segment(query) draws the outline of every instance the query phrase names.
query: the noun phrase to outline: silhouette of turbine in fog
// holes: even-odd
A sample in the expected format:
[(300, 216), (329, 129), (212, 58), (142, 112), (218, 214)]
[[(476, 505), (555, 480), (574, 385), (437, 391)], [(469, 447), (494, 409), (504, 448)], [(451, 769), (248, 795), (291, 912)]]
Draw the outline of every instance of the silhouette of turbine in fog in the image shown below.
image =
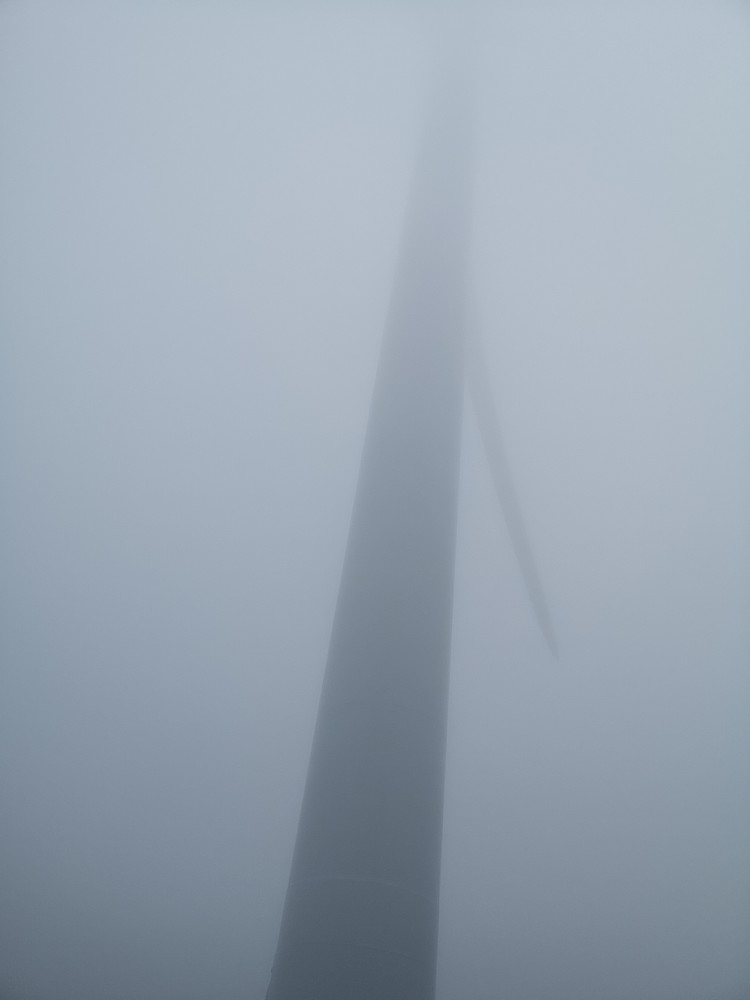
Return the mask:
[[(432, 1000), (435, 984), (448, 685), (466, 324), (470, 146), (465, 89), (445, 81), (434, 98), (415, 174), (392, 301), (374, 391), (297, 837), (268, 1000)], [(545, 636), (555, 642), (504, 461), (488, 388), (473, 336), (469, 372), (482, 435), (519, 559)]]

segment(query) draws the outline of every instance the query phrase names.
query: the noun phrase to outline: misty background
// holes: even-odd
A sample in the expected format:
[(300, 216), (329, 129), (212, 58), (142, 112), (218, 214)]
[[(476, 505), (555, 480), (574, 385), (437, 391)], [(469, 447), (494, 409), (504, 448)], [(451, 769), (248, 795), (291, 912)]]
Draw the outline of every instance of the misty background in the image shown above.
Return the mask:
[[(0, 996), (10, 1000), (263, 998), (273, 958), (374, 375), (438, 33), (430, 5), (6, 2), (0, 6), (0, 402), (2, 417), (0, 760)], [(465, 410), (456, 576), (438, 988), (439, 1000), (745, 1000), (750, 993), (750, 603), (750, 8), (742, 3), (522, 3), (488, 5), (475, 13), (476, 139), (473, 258), (474, 296), (509, 459), (562, 651), (553, 661), (536, 624), (510, 546), (470, 407)]]

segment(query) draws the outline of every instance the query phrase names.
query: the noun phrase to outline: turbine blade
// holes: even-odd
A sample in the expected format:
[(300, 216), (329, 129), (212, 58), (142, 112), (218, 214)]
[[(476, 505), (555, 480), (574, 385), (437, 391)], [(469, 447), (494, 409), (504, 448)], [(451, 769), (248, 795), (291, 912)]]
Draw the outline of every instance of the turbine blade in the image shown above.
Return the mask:
[(481, 343), (477, 331), (473, 329), (466, 343), (467, 357), (466, 368), (469, 392), (473, 402), (481, 437), (498, 497), (506, 522), (511, 540), (540, 629), (553, 655), (558, 659), (558, 648), (551, 619), (511, 476), (495, 407)]

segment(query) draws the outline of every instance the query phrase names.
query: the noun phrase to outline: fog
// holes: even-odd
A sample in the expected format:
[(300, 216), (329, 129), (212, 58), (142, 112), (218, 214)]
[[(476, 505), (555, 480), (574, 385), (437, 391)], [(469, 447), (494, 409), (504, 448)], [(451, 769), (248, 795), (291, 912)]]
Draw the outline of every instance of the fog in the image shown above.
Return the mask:
[[(0, 996), (9, 1000), (263, 1000), (273, 960), (375, 373), (442, 22), (429, 4), (62, 3), (7, 0), (0, 8), (0, 398), (2, 402)], [(507, 455), (560, 649), (553, 659), (534, 616), (469, 404), (464, 413), (455, 580), (437, 1000), (745, 1000), (750, 989), (750, 766), (748, 658), (750, 651), (750, 284), (750, 11), (745, 3), (528, 2), (473, 10), (475, 152), (471, 260), (473, 298)]]

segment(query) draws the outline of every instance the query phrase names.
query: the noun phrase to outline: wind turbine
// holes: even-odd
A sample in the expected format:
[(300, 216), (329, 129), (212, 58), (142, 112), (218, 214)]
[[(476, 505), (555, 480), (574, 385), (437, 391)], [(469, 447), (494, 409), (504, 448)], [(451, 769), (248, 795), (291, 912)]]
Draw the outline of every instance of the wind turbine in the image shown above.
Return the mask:
[(468, 90), (464, 81), (447, 71), (435, 91), (416, 168), (368, 424), (326, 670), (268, 1000), (433, 1000), (435, 987), (446, 730), (461, 425), (465, 377), (469, 384), (482, 436), (515, 549), (541, 629), (552, 651), (556, 650), (553, 631), (505, 459), (478, 337), (469, 327), (467, 256), (468, 248), (471, 144)]

